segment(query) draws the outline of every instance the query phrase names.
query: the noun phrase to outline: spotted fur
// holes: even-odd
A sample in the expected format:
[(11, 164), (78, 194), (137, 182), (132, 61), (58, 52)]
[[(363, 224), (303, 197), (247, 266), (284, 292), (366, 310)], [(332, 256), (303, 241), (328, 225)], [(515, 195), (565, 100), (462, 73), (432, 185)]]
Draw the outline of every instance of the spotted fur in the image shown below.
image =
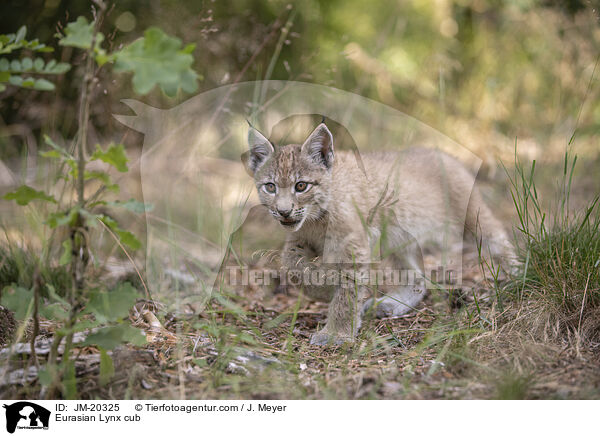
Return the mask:
[[(248, 135), (249, 151), (244, 158), (245, 166), (254, 179), (260, 200), (274, 218), (289, 232), (282, 256), (282, 270), (296, 269), (309, 272), (334, 268), (338, 265), (353, 264), (359, 273), (372, 262), (372, 248), (379, 239), (383, 250), (391, 251), (396, 263), (423, 273), (423, 265), (413, 241), (429, 239), (438, 244), (444, 244), (444, 235), (456, 233), (462, 236), (463, 228), (474, 233), (480, 229), (486, 249), (493, 256), (513, 260), (513, 249), (503, 228), (482, 200), (477, 190), (472, 192), (473, 178), (460, 163), (450, 156), (434, 150), (414, 148), (399, 152), (363, 153), (360, 163), (353, 153), (334, 151), (333, 137), (323, 122), (309, 136), (303, 144), (273, 145), (259, 132), (251, 127)], [(412, 285), (393, 289), (385, 296), (372, 295), (367, 286), (342, 287), (304, 283), (303, 290), (310, 298), (329, 302), (328, 320), (324, 328), (312, 336), (311, 343), (321, 345), (353, 341), (361, 324), (361, 316), (366, 309), (374, 307), (378, 316), (398, 316), (414, 308), (425, 295), (425, 290)], [(298, 182), (308, 183), (309, 188), (303, 192), (297, 192)], [(460, 206), (466, 192), (469, 202)]]

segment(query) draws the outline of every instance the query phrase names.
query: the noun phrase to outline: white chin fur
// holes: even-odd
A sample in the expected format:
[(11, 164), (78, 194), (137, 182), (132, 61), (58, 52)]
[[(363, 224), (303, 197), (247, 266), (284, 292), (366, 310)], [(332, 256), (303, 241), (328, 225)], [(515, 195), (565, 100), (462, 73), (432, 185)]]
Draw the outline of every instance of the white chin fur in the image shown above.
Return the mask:
[(286, 226), (282, 224), (281, 224), (284, 229), (291, 232), (295, 232), (299, 230), (301, 228), (305, 221), (307, 215), (305, 214), (301, 220), (294, 226)]

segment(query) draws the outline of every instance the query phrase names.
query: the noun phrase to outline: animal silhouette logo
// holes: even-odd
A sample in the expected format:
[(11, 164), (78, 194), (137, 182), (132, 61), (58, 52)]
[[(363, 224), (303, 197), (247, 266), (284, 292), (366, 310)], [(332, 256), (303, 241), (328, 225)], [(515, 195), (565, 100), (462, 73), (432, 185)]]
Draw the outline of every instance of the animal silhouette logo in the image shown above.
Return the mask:
[(14, 433), (17, 428), (32, 429), (48, 429), (51, 412), (45, 408), (34, 403), (25, 401), (21, 401), (8, 405), (4, 405), (6, 417), (6, 428), (9, 433)]

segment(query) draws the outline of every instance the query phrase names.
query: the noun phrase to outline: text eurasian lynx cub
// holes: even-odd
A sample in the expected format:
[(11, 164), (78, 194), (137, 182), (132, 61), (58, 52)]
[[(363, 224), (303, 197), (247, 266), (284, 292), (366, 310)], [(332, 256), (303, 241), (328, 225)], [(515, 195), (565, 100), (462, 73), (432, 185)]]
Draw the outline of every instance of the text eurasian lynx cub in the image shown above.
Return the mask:
[[(371, 254), (375, 243), (380, 250), (389, 252), (400, 267), (423, 272), (423, 264), (414, 251), (406, 248), (416, 236), (434, 240), (455, 229), (461, 236), (463, 228), (481, 234), (486, 253), (498, 258), (513, 258), (513, 250), (504, 230), (473, 188), (473, 178), (459, 162), (444, 153), (429, 149), (410, 149), (399, 152), (364, 153), (359, 156), (363, 164), (358, 166), (355, 154), (342, 151), (334, 152), (334, 140), (326, 124), (320, 123), (303, 144), (290, 144), (276, 147), (256, 129), (250, 127), (248, 136), (249, 150), (244, 159), (245, 166), (253, 176), (261, 202), (281, 225), (289, 231), (282, 255), (282, 269), (306, 272), (304, 278), (337, 265), (354, 265), (355, 272), (360, 272), (372, 264)], [(397, 316), (409, 311), (424, 297), (425, 289), (414, 284), (397, 286), (385, 295), (373, 295), (369, 286), (356, 279), (352, 287), (320, 282), (316, 284), (309, 280), (301, 283), (305, 294), (311, 298), (330, 302), (326, 327), (312, 335), (311, 344), (337, 344), (354, 339), (360, 326), (363, 312), (372, 306), (378, 316)], [(466, 215), (454, 202), (464, 192), (471, 193)]]

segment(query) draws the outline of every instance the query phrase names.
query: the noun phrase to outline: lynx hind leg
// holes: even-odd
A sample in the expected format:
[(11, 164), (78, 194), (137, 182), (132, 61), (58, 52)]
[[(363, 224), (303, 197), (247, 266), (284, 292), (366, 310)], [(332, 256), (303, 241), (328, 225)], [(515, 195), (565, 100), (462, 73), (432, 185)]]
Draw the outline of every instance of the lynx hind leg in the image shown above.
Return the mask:
[(389, 228), (388, 241), (382, 241), (382, 259), (391, 264), (392, 268), (397, 270), (401, 281), (405, 280), (408, 282), (386, 286), (387, 290), (386, 295), (381, 297), (374, 296), (366, 301), (363, 307), (363, 315), (374, 308), (376, 317), (380, 318), (401, 316), (415, 309), (418, 304), (422, 301), (426, 294), (423, 257), (421, 249), (415, 238), (397, 226)]
[(481, 242), (481, 253), (483, 257), (490, 257), (495, 261), (503, 265), (511, 268), (515, 266), (517, 259), (514, 248), (501, 222), (497, 219), (489, 208), (483, 201), (479, 192), (475, 190), (469, 203), (467, 213), (465, 228), (469, 233), (477, 239), (477, 243)]

